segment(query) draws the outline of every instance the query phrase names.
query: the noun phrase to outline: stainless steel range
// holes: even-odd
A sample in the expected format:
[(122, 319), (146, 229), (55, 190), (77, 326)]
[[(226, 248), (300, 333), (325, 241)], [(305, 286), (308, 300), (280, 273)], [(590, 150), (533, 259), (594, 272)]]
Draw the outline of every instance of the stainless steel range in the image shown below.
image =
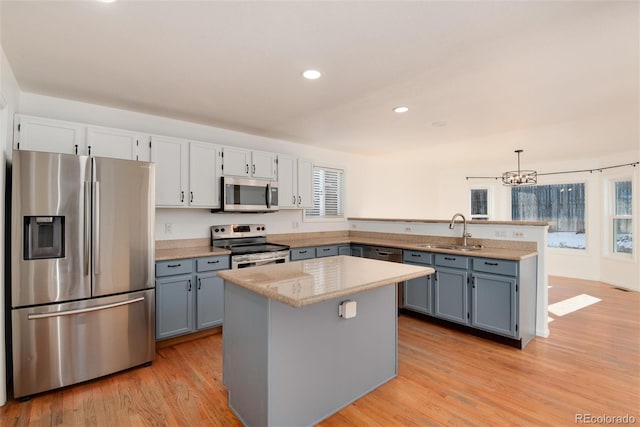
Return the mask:
[(269, 264), (289, 262), (289, 246), (269, 243), (267, 241), (266, 226), (263, 224), (233, 224), (229, 225), (216, 225), (211, 227), (212, 246), (227, 249), (231, 251), (231, 263), (232, 269), (236, 269)]

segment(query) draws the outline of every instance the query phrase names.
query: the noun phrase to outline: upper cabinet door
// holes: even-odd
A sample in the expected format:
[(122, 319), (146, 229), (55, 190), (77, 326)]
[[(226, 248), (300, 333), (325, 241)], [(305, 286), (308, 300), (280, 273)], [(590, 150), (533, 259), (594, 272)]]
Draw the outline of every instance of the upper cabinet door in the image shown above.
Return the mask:
[(298, 184), (297, 182), (298, 192), (298, 208), (313, 208), (313, 163), (311, 160), (299, 158), (297, 161), (297, 176)]
[(296, 166), (296, 158), (294, 157), (282, 155), (278, 155), (278, 198), (279, 208), (297, 208), (298, 197)]
[(131, 160), (137, 160), (136, 153), (137, 144), (139, 144), (138, 138), (138, 134), (124, 130), (91, 126), (87, 128), (87, 154), (96, 157), (104, 157)]
[(70, 154), (86, 154), (84, 134), (84, 126), (76, 123), (26, 116), (15, 115), (16, 129), (14, 141), (14, 145), (15, 149)]
[(181, 206), (185, 206), (187, 199), (186, 189), (188, 180), (188, 142), (180, 139), (158, 136), (151, 136), (151, 161), (156, 163), (156, 206), (162, 207)]
[(223, 174), (226, 176), (237, 176), (246, 177), (250, 176), (250, 168), (251, 152), (248, 150), (230, 147), (223, 147)]
[(201, 207), (216, 208), (220, 206), (220, 201), (219, 197), (221, 168), (220, 155), (220, 148), (213, 144), (198, 142), (189, 142), (189, 205), (195, 207)]
[(276, 154), (265, 152), (254, 151), (251, 153), (252, 161), (251, 169), (250, 173), (253, 178), (276, 180), (277, 172)]

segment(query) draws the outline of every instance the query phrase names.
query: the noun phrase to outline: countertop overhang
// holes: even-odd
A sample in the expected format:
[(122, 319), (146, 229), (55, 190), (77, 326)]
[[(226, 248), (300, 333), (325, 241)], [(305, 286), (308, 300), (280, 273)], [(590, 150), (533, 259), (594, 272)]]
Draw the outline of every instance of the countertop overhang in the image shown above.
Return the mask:
[(248, 269), (219, 271), (217, 275), (227, 281), (266, 297), (294, 307), (300, 307), (339, 297), (344, 297), (360, 292), (432, 274), (436, 270), (432, 268), (347, 256), (336, 256), (255, 267)]

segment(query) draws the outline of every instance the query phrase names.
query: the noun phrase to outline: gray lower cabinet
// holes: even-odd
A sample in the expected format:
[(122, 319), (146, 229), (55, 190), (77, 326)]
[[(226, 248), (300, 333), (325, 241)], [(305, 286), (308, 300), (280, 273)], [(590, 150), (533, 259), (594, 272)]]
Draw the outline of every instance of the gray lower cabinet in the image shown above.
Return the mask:
[(221, 325), (224, 313), (223, 290), (223, 280), (217, 277), (217, 271), (229, 268), (229, 256), (208, 257), (156, 262), (156, 339), (160, 340), (192, 332), (210, 327)]
[(364, 248), (361, 246), (351, 245), (350, 248), (350, 255), (352, 256), (359, 257), (363, 257)]
[(327, 246), (322, 246), (316, 247), (316, 258), (334, 256), (338, 255), (338, 245), (325, 245)]
[(403, 291), (404, 295), (403, 300), (405, 309), (436, 317), (518, 340), (522, 348), (535, 336), (536, 308), (537, 257), (531, 257), (520, 261), (516, 261), (431, 253), (418, 251), (405, 250), (403, 254), (403, 262), (408, 264), (433, 266), (436, 270), (435, 274), (405, 282)]
[(434, 307), (433, 316), (459, 323), (467, 324), (470, 316), (469, 312), (468, 295), (468, 272), (464, 270), (436, 266), (436, 271), (434, 283)]
[(349, 245), (339, 245), (338, 248), (338, 255), (343, 255), (350, 256), (351, 254), (351, 246)]
[(514, 337), (517, 335), (517, 283), (516, 278), (473, 272), (472, 277), (471, 308), (471, 324), (475, 327), (479, 328), (492, 332)]
[(464, 324), (468, 324), (470, 319), (469, 306), (469, 294), (468, 290), (469, 278), (468, 268), (469, 264), (469, 258), (463, 256), (444, 254), (434, 254), (434, 262), (436, 270), (434, 281), (434, 308), (433, 315), (440, 318), (451, 321)]
[(316, 248), (314, 247), (306, 247), (302, 248), (296, 248), (290, 250), (290, 260), (295, 261), (315, 258)]
[[(429, 275), (409, 280), (404, 282), (403, 287), (403, 308), (429, 315), (433, 315), (433, 275)], [(413, 265), (433, 267), (433, 255), (429, 253), (417, 251), (412, 251), (406, 250), (403, 254), (403, 263)]]

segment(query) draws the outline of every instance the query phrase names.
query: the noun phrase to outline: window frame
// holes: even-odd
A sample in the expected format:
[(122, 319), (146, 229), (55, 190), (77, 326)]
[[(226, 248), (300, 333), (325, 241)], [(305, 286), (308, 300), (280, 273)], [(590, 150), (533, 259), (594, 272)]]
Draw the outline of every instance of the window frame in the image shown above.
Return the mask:
[[(605, 213), (606, 219), (604, 222), (604, 254), (608, 257), (619, 260), (634, 260), (637, 255), (638, 249), (637, 236), (633, 235), (637, 228), (637, 209), (634, 201), (637, 197), (637, 191), (633, 174), (618, 174), (614, 175), (610, 175), (606, 177), (605, 199), (606, 209)], [(631, 253), (619, 252), (615, 251), (615, 239), (614, 224), (616, 219), (631, 219), (632, 241), (632, 249)], [(631, 183), (632, 200), (631, 207), (632, 210), (630, 215), (617, 215), (615, 211), (615, 196), (615, 184), (619, 182), (626, 182), (627, 180)]]
[[(470, 220), (487, 221), (491, 220), (493, 213), (493, 200), (492, 187), (486, 186), (471, 185), (468, 190), (469, 210), (468, 208), (469, 216)], [(472, 214), (472, 209), (473, 205), (472, 200), (472, 191), (485, 190), (487, 194), (487, 199), (486, 204), (487, 206), (486, 215), (476, 215)]]
[[(346, 221), (346, 208), (345, 204), (346, 196), (345, 197), (346, 189), (346, 168), (339, 166), (316, 164), (314, 164), (312, 169), (313, 175), (318, 168), (322, 170), (339, 171), (342, 175), (340, 193), (339, 197), (342, 201), (338, 204), (342, 206), (342, 216), (308, 215), (306, 212), (313, 209), (303, 209), (302, 216), (304, 222), (341, 222)], [(312, 197), (315, 202), (316, 190), (314, 182), (315, 180), (312, 174), (312, 180), (313, 192)]]
[[(572, 178), (558, 179), (555, 176), (555, 179), (539, 179), (535, 186), (569, 185), (574, 184), (580, 184), (584, 185), (584, 215), (585, 237), (585, 249), (549, 246), (548, 241), (548, 235), (552, 233), (547, 232), (547, 242), (546, 249), (558, 254), (571, 255), (579, 257), (586, 257), (591, 256), (594, 246), (593, 236), (593, 231), (590, 231), (593, 226), (590, 222), (589, 202), (591, 197), (590, 190), (590, 184), (588, 179), (583, 177), (579, 178), (578, 177)], [(513, 218), (512, 205), (512, 192), (510, 187), (508, 192), (509, 204), (507, 208), (509, 212), (509, 218)]]

